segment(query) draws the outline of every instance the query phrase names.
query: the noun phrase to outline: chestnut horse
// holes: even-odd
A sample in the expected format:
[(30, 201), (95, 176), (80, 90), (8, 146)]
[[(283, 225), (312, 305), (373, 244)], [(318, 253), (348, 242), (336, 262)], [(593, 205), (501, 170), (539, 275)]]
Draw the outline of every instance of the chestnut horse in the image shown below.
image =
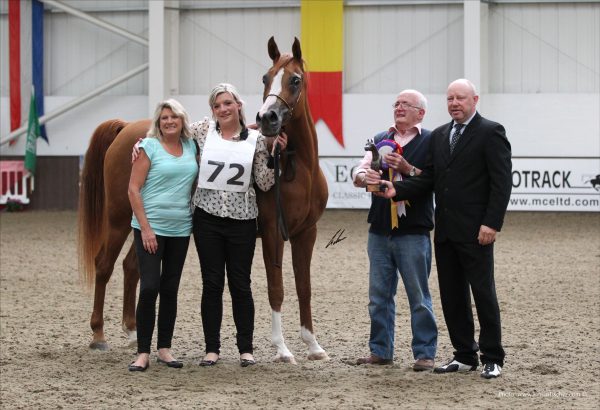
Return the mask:
[[(104, 334), (104, 322), (103, 313), (106, 286), (112, 274), (115, 262), (131, 230), (132, 211), (128, 197), (128, 187), (131, 171), (131, 151), (138, 138), (146, 134), (150, 126), (150, 120), (143, 120), (128, 124), (120, 120), (109, 120), (98, 126), (93, 135), (86, 153), (81, 177), (78, 219), (79, 237), (79, 260), (80, 270), (89, 288), (94, 284), (94, 304), (90, 323), (93, 333), (90, 349), (107, 350), (108, 346)], [(135, 312), (137, 283), (140, 279), (133, 242), (123, 262), (124, 280), (123, 310), (122, 327), (128, 337), (130, 346), (135, 346), (137, 342)]]
[[(267, 274), (269, 299), (272, 310), (272, 341), (277, 350), (275, 361), (295, 363), (294, 357), (285, 345), (282, 329), (281, 310), (283, 299), (283, 287), (281, 263), (283, 252), (283, 240), (278, 230), (276, 215), (276, 203), (281, 202), (289, 232), (296, 285), (300, 308), (301, 339), (308, 345), (308, 358), (312, 360), (329, 358), (317, 342), (313, 331), (311, 310), (310, 265), (316, 234), (316, 224), (325, 208), (328, 195), (326, 181), (319, 167), (316, 130), (308, 107), (305, 73), (299, 41), (295, 38), (292, 54), (281, 55), (273, 38), (268, 41), (269, 55), (273, 61), (273, 66), (263, 78), (265, 102), (258, 115), (257, 121), (263, 134), (267, 136), (277, 135), (284, 125), (288, 138), (288, 147), (281, 160), (284, 179), (278, 188), (265, 193), (258, 189), (259, 222), (263, 246), (263, 255)], [(119, 120), (109, 120), (98, 126), (91, 139), (82, 172), (79, 211), (79, 254), (80, 268), (89, 286), (95, 283), (94, 304), (90, 323), (93, 333), (91, 349), (108, 350), (103, 328), (103, 312), (106, 286), (112, 274), (116, 260), (131, 230), (130, 225), (132, 213), (127, 194), (129, 178), (131, 171), (130, 156), (133, 146), (139, 137), (145, 135), (150, 125), (150, 119), (128, 124)], [(123, 262), (124, 280), (123, 314), (122, 325), (132, 346), (136, 344), (135, 309), (136, 290), (139, 276), (133, 244)], [(275, 197), (275, 191), (281, 192), (280, 202)]]
[(278, 230), (277, 204), (276, 193), (280, 190), (284, 222), (287, 227), (291, 247), (293, 268), (300, 312), (301, 338), (308, 347), (308, 359), (315, 360), (328, 359), (327, 354), (316, 341), (312, 322), (310, 268), (317, 231), (317, 222), (325, 209), (328, 196), (327, 182), (319, 166), (317, 134), (308, 104), (306, 75), (299, 41), (296, 37), (292, 47), (292, 54), (281, 54), (272, 36), (268, 42), (268, 53), (274, 64), (263, 77), (264, 89), (263, 97), (264, 103), (256, 118), (264, 136), (278, 135), (283, 128), (288, 137), (288, 146), (281, 159), (282, 179), (279, 189), (272, 189), (267, 192), (257, 191), (259, 211), (259, 224), (262, 240), (263, 257), (267, 274), (269, 300), (272, 311), (272, 343), (277, 348), (276, 361), (296, 363), (294, 357), (285, 344), (282, 329), (281, 310), (284, 294), (281, 265), (284, 241)]

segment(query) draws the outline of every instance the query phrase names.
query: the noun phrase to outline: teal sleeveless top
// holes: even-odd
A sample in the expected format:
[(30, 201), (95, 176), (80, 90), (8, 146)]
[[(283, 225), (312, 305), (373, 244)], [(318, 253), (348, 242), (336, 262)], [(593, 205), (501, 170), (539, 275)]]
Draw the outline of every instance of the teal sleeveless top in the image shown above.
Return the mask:
[[(151, 163), (146, 180), (141, 190), (144, 209), (149, 223), (156, 235), (172, 237), (190, 236), (192, 228), (192, 213), (190, 205), (192, 186), (196, 179), (198, 171), (198, 167), (196, 159), (196, 148), (192, 139), (182, 140), (183, 152), (180, 157), (175, 157), (166, 151), (157, 138), (145, 138), (139, 145), (140, 149), (144, 149)], [(130, 225), (135, 229), (140, 229), (139, 223), (134, 214)]]

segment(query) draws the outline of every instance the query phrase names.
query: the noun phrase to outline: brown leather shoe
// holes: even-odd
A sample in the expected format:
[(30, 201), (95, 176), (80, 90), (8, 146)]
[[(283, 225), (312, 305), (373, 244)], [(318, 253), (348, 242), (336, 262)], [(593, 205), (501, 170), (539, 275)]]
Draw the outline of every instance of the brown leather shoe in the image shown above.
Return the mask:
[(432, 371), (434, 367), (434, 360), (432, 359), (417, 359), (414, 364), (413, 366), (413, 370), (416, 371)]
[(359, 365), (363, 364), (384, 365), (388, 365), (393, 363), (393, 359), (384, 359), (380, 357), (373, 354), (370, 355), (370, 356), (357, 359), (356, 364)]

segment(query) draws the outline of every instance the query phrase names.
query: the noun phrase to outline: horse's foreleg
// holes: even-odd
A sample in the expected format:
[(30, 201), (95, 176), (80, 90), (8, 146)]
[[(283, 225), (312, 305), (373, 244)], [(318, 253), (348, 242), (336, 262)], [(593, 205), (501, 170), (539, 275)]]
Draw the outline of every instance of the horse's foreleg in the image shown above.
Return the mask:
[(292, 251), (292, 257), (295, 281), (299, 303), (301, 330), (301, 337), (303, 341), (308, 347), (309, 351), (308, 356), (308, 360), (325, 360), (329, 359), (327, 354), (317, 341), (313, 330), (311, 306), (311, 292), (310, 269), (314, 244), (316, 240), (316, 224), (290, 239)]
[(109, 346), (105, 339), (103, 326), (104, 326), (103, 314), (106, 288), (107, 284), (110, 279), (114, 268), (114, 264), (129, 232), (111, 232), (107, 241), (105, 241), (95, 259), (95, 265), (96, 273), (95, 280), (94, 303), (90, 324), (93, 334), (92, 341), (88, 347), (98, 350), (108, 350)]
[[(281, 309), (284, 297), (284, 293), (281, 264), (283, 253), (283, 241), (278, 236), (278, 232), (276, 238), (272, 238), (263, 233), (262, 243), (263, 255), (267, 277), (269, 302), (272, 310), (272, 334), (271, 339), (273, 346), (278, 350), (273, 361), (296, 364), (295, 358), (286, 345), (283, 334), (282, 319)], [(274, 226), (272, 231), (265, 232), (276, 232)]]
[(297, 364), (296, 360), (290, 350), (286, 346), (283, 334), (282, 323), (282, 318), (281, 311), (277, 311), (272, 308), (272, 343), (275, 348), (276, 346), (277, 352), (274, 361), (284, 363)]
[(136, 319), (136, 291), (139, 278), (139, 274), (137, 258), (133, 242), (123, 262), (124, 280), (123, 309), (122, 327), (128, 338), (129, 343), (129, 347), (133, 347), (137, 346)]

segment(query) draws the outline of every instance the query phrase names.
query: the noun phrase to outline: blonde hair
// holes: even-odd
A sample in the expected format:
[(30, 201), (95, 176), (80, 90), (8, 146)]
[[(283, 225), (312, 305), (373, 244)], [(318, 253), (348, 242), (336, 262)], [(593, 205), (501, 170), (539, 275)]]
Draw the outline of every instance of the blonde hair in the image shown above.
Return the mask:
[[(242, 128), (246, 128), (244, 107), (244, 102), (241, 97), (237, 90), (233, 85), (226, 83), (220, 83), (213, 88), (209, 96), (209, 106), (211, 110), (218, 96), (219, 95), (226, 92), (231, 94), (233, 98), (236, 102), (240, 104), (239, 114), (240, 122)], [(213, 118), (214, 120), (214, 113)]]
[(153, 116), (151, 126), (147, 134), (147, 137), (158, 138), (162, 135), (160, 129), (160, 119), (163, 109), (168, 108), (178, 117), (182, 119), (182, 125), (181, 138), (188, 139), (193, 135), (189, 123), (189, 117), (187, 112), (180, 102), (174, 99), (168, 99), (158, 103)]

